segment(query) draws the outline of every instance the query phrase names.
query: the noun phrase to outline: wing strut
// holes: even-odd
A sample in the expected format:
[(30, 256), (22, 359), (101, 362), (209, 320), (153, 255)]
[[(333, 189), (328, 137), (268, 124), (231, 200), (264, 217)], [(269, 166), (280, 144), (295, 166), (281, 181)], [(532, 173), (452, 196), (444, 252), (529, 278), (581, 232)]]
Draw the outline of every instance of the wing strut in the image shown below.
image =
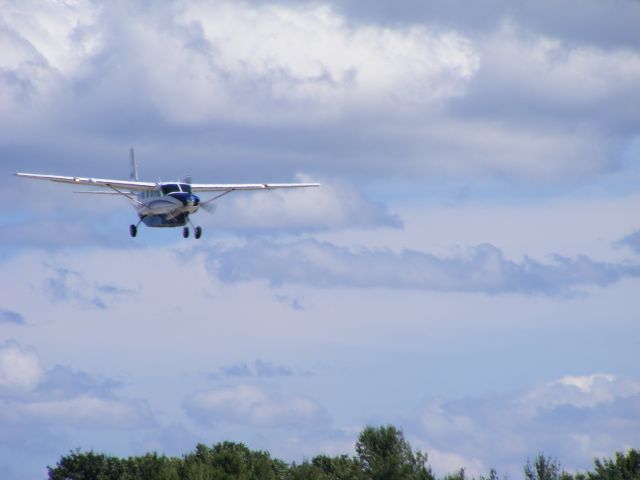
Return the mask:
[(112, 185), (110, 184), (105, 185), (112, 189), (117, 193), (121, 195), (126, 197), (134, 206), (141, 206), (144, 204), (143, 203), (139, 201), (132, 195), (124, 192), (118, 189)]
[(201, 203), (202, 204), (206, 204), (215, 200), (230, 193), (234, 191), (236, 189), (230, 189), (226, 191), (206, 201)]

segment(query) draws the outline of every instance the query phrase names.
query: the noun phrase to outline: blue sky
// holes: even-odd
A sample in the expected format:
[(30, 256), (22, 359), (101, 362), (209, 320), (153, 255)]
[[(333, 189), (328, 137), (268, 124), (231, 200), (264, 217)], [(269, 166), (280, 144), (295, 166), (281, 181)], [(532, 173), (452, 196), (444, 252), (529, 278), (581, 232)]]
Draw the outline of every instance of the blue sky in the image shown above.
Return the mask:
[[(392, 423), (402, 428), (413, 446), (424, 450), (439, 475), (465, 466), (470, 474), (486, 474), (491, 467), (518, 479), (525, 461), (542, 451), (559, 459), (568, 470), (589, 468), (593, 458), (640, 445), (640, 257), (640, 35), (640, 4), (634, 1), (448, 2), (173, 2), (2, 2), (0, 20), (0, 171), (5, 179), (0, 198), (0, 477), (10, 479), (44, 478), (45, 467), (76, 446), (125, 456), (153, 450), (179, 456), (200, 442), (239, 441), (294, 462), (319, 453), (352, 453), (355, 438), (364, 425)], [(197, 182), (320, 181), (320, 190), (235, 193), (220, 200), (215, 214), (197, 213), (204, 238), (183, 240), (179, 230), (142, 228), (135, 240), (127, 235), (136, 213), (121, 199), (73, 195), (73, 188), (14, 178), (14, 171), (126, 179), (129, 147), (135, 147), (142, 179), (174, 180), (190, 173)]]

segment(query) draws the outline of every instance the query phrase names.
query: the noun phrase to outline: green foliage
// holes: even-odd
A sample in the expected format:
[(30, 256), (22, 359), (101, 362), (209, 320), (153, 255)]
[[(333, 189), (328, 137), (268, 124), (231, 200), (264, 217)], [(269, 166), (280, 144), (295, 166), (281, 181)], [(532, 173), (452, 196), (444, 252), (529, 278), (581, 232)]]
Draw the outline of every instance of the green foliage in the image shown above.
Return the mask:
[[(195, 451), (180, 458), (168, 457), (154, 453), (123, 459), (91, 451), (83, 452), (77, 449), (62, 457), (54, 467), (48, 467), (50, 480), (435, 480), (427, 461), (427, 455), (418, 451), (414, 452), (401, 431), (392, 426), (373, 427), (369, 426), (362, 431), (356, 443), (356, 456), (343, 455), (332, 457), (325, 455), (319, 455), (300, 464), (288, 464), (280, 460), (271, 458), (268, 452), (251, 450), (242, 443), (223, 442), (210, 447), (200, 444), (196, 446)], [(630, 450), (625, 453), (616, 453), (614, 459), (595, 459), (593, 471), (573, 474), (565, 472), (556, 460), (539, 454), (532, 464), (529, 460), (524, 467), (525, 480), (640, 480), (640, 450)], [(443, 480), (468, 480), (464, 468), (445, 476)], [(480, 476), (479, 480), (500, 480), (496, 471), (491, 469), (488, 477)]]
[(606, 459), (596, 459), (594, 463), (595, 465), (595, 471), (587, 474), (589, 480), (640, 480), (640, 450), (631, 449), (626, 453), (616, 452), (614, 460)]
[(414, 453), (409, 444), (405, 439), (403, 433), (394, 427), (390, 425), (388, 426), (377, 427), (368, 426), (361, 433), (356, 444), (356, 452), (367, 480), (434, 480), (430, 469), (427, 465), (427, 455), (418, 451)]
[(526, 480), (561, 480), (561, 474), (563, 473), (558, 462), (550, 457), (546, 457), (542, 454), (538, 454), (533, 465), (528, 460), (524, 468), (524, 472)]

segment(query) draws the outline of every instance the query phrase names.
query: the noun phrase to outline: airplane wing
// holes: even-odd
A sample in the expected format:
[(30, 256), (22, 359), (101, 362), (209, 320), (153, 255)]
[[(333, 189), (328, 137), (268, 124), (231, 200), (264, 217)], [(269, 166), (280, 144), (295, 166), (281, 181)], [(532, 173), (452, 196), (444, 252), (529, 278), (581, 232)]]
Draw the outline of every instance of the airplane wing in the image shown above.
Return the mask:
[(264, 190), (288, 188), (320, 187), (320, 183), (285, 183), (281, 184), (271, 183), (259, 183), (257, 184), (192, 184), (191, 187), (193, 192), (229, 192), (237, 190)]
[[(159, 184), (152, 182), (145, 182), (129, 180), (119, 180), (92, 178), (65, 176), (36, 174), (26, 173), (16, 173), (15, 175), (19, 177), (46, 180), (56, 182), (99, 187), (107, 187), (117, 189), (127, 189), (132, 191), (155, 190), (159, 189)], [(272, 183), (258, 183), (254, 184), (191, 184), (192, 191), (197, 192), (229, 192), (237, 190), (257, 190), (290, 188), (313, 187), (321, 186), (317, 183), (284, 183), (280, 184)]]
[(146, 182), (127, 180), (117, 180), (93, 178), (78, 177), (51, 175), (24, 173), (16, 173), (15, 175), (19, 177), (46, 180), (56, 182), (73, 184), (78, 185), (85, 185), (97, 187), (105, 187), (119, 189), (123, 188), (134, 191), (153, 190), (158, 189), (158, 184), (151, 182)]

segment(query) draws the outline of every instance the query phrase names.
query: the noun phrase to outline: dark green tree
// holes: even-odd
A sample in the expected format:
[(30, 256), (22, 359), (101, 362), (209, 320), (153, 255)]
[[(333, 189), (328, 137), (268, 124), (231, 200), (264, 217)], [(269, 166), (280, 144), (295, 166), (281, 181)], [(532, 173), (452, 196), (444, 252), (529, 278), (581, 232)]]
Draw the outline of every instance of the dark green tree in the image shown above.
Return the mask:
[(614, 459), (596, 459), (594, 462), (596, 471), (587, 473), (589, 480), (640, 480), (640, 450), (632, 449), (624, 453), (616, 452)]
[(76, 449), (60, 459), (55, 468), (48, 467), (49, 476), (50, 480), (89, 480), (98, 479), (103, 480), (120, 479), (125, 477), (126, 473), (126, 467), (121, 460), (91, 451), (83, 453)]
[(431, 470), (427, 464), (427, 455), (419, 451), (414, 453), (401, 431), (392, 425), (377, 427), (367, 426), (360, 434), (356, 444), (356, 452), (363, 471), (367, 480), (434, 480)]

